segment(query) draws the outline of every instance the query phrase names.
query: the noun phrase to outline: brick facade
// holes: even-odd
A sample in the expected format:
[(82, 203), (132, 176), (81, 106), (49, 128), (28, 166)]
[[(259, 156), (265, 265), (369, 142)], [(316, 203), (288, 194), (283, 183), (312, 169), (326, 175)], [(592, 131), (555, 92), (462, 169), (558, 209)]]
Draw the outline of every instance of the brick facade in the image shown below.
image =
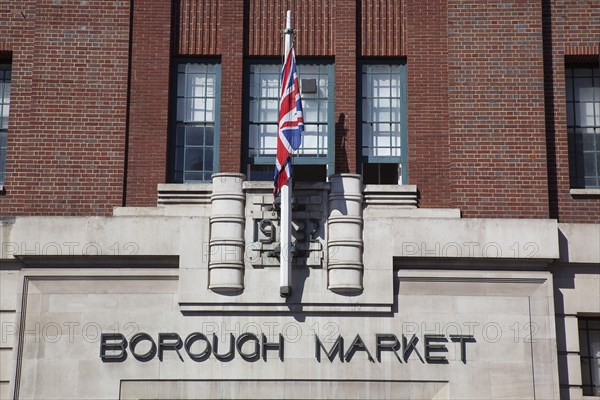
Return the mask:
[(133, 12), (132, 25), (129, 106), (129, 126), (127, 138), (127, 150), (126, 191), (125, 205), (130, 206), (152, 206), (156, 204), (156, 190), (157, 184), (166, 182), (167, 144), (169, 93), (169, 69), (172, 43), (171, 26), (171, 7), (169, 2), (160, 2), (149, 0), (133, 1)]
[(4, 194), (0, 195), (0, 215), (35, 215), (110, 214), (113, 207), (122, 204), (126, 121), (129, 32), (129, 6), (128, 2), (80, 1), (59, 1), (43, 0), (29, 1), (13, 0), (0, 4), (0, 46), (12, 52), (13, 84), (8, 142), (7, 175)]
[(565, 57), (576, 60), (578, 56), (598, 57), (600, 33), (600, 11), (594, 0), (519, 0), (503, 1), (449, 0), (388, 2), (381, 0), (321, 0), (277, 2), (273, 0), (229, 1), (203, 0), (114, 2), (59, 0), (13, 0), (0, 3), (0, 56), (12, 58), (13, 81), (5, 190), (0, 196), (0, 215), (109, 215), (115, 206), (150, 206), (156, 204), (156, 185), (167, 181), (170, 64), (173, 57), (216, 57), (221, 59), (221, 107), (220, 172), (246, 172), (242, 164), (244, 57), (280, 56), (280, 38), (271, 38), (282, 26), (284, 8), (293, 9), (297, 38), (297, 56), (327, 57), (335, 60), (335, 172), (361, 171), (357, 161), (357, 60), (375, 58), (406, 59), (407, 69), (408, 115), (408, 183), (418, 186), (421, 207), (458, 207), (465, 217), (557, 218), (562, 222), (600, 222), (600, 197), (574, 198), (569, 192), (564, 73)]

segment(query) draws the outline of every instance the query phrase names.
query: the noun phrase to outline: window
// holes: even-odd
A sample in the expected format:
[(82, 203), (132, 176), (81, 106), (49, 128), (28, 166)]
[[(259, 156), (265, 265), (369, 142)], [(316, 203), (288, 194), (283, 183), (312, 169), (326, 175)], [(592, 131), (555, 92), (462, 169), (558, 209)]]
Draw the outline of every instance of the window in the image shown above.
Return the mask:
[(583, 395), (600, 396), (600, 318), (580, 317), (578, 321), (579, 325), (580, 354), (581, 360), (582, 381)]
[(360, 88), (361, 105), (360, 109), (360, 142), (363, 176), (365, 183), (399, 183), (406, 182), (407, 173), (406, 138), (407, 134), (406, 123), (406, 72), (404, 63), (361, 63), (360, 67), (362, 84)]
[(569, 153), (571, 188), (600, 188), (600, 71), (598, 67), (591, 66), (587, 67), (572, 67), (566, 66), (567, 125), (569, 144)]
[[(299, 77), (303, 109), (304, 127), (301, 146), (294, 157), (295, 178), (301, 181), (303, 175), (320, 180), (333, 172), (333, 128), (333, 64), (320, 62), (297, 62), (297, 71)], [(248, 131), (247, 146), (248, 175), (251, 180), (273, 180), (274, 158), (276, 154), (279, 106), (281, 65), (262, 62), (251, 62), (248, 69), (249, 74), (248, 109), (247, 127)]]
[(6, 165), (7, 143), (9, 116), (10, 97), (11, 85), (11, 70), (10, 66), (4, 65), (0, 65), (0, 190), (2, 189), (5, 179)]
[(176, 100), (174, 118), (172, 125), (172, 164), (171, 181), (176, 182), (203, 182), (211, 180), (211, 175), (218, 170), (219, 124), (219, 93), (220, 69), (217, 63), (188, 63), (176, 64)]

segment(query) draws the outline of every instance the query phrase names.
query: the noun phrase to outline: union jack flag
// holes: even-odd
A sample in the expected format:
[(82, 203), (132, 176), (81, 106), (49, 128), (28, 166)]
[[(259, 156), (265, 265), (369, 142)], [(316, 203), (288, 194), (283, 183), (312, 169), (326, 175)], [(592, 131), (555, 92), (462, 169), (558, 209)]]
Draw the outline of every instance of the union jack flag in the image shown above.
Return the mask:
[(282, 69), (282, 81), (280, 102), (277, 146), (276, 163), (274, 178), (274, 196), (276, 197), (283, 185), (285, 185), (291, 176), (292, 160), (292, 153), (299, 148), (301, 143), (301, 135), (304, 130), (302, 108), (298, 77), (296, 72), (295, 57), (292, 46), (286, 55), (284, 65)]

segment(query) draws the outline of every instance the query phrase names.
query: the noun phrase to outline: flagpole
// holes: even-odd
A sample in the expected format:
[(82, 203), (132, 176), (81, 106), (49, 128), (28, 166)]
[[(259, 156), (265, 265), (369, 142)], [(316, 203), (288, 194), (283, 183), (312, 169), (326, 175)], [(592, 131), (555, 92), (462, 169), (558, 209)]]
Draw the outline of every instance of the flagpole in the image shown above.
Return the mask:
[[(291, 247), (291, 189), (292, 177), (290, 176), (286, 184), (281, 187), (280, 195), (281, 203), (281, 219), (280, 224), (281, 228), (280, 239), (280, 296), (285, 298), (291, 296), (292, 288), (291, 276), (292, 272)], [(288, 10), (286, 14), (286, 22), (284, 46), (284, 60), (292, 46), (293, 34), (292, 28), (291, 10)]]

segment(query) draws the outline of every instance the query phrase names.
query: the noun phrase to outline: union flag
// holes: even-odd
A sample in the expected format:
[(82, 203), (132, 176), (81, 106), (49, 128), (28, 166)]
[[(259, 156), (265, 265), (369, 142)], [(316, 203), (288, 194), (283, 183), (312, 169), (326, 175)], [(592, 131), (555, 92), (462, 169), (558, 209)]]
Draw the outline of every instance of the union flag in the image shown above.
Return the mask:
[(304, 129), (302, 107), (298, 77), (296, 71), (295, 58), (293, 47), (292, 46), (286, 55), (281, 78), (282, 83), (280, 100), (276, 163), (274, 178), (274, 197), (276, 197), (283, 185), (285, 185), (291, 176), (292, 168), (292, 154), (301, 146), (301, 135)]

